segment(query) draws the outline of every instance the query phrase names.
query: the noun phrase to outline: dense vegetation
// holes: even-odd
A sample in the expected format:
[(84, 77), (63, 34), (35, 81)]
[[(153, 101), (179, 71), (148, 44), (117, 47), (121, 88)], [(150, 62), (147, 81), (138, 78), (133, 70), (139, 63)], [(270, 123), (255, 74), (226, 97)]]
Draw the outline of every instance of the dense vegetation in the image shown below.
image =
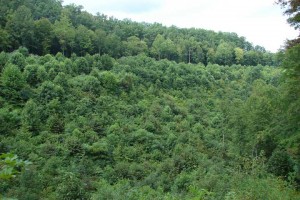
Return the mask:
[[(300, 171), (300, 139), (299, 46), (295, 45), (279, 56), (265, 51), (262, 47), (254, 47), (243, 38), (231, 33), (219, 33), (198, 29), (182, 29), (154, 24), (138, 23), (127, 20), (121, 21), (101, 15), (94, 16), (82, 10), (82, 7), (73, 5), (62, 7), (60, 1), (33, 1), (1, 1), (0, 54), (0, 154), (0, 197), (32, 200), (37, 199), (207, 199), (278, 199), (282, 200), (299, 199)], [(286, 68), (278, 67), (279, 62)]]
[(267, 52), (262, 46), (254, 46), (243, 37), (239, 37), (237, 34), (233, 33), (214, 32), (201, 29), (181, 29), (174, 26), (168, 28), (159, 24), (138, 23), (130, 20), (120, 20), (101, 14), (94, 15), (82, 10), (83, 6), (70, 5), (62, 7), (61, 2), (56, 0), (21, 0), (15, 1), (5, 0), (1, 0), (0, 17), (0, 51), (12, 51), (17, 49), (21, 46), (26, 47), (30, 53), (41, 55), (49, 53), (55, 54), (62, 51), (64, 55), (70, 56), (73, 52), (80, 56), (97, 53), (102, 54), (107, 54), (115, 58), (119, 58), (123, 56), (132, 56), (143, 52), (149, 56), (157, 59), (161, 59), (165, 58), (179, 62), (194, 63), (202, 63), (206, 65), (210, 62), (222, 65), (240, 64), (247, 65), (277, 65), (278, 63), (274, 54)]

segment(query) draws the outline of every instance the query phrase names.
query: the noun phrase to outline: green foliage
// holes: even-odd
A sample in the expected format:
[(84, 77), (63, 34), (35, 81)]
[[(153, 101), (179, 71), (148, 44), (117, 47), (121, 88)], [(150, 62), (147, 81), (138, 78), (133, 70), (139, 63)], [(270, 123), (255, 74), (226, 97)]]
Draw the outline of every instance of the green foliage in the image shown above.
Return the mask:
[(18, 67), (12, 64), (8, 64), (3, 71), (0, 81), (1, 81), (1, 93), (5, 96), (7, 100), (11, 100), (13, 101), (21, 98), (22, 97), (21, 92), (25, 87), (25, 83), (26, 83), (24, 78), (23, 75)]
[(244, 55), (244, 53), (243, 49), (242, 49), (238, 47), (237, 47), (234, 49), (235, 59), (237, 63), (238, 64), (242, 63)]
[[(116, 60), (107, 55), (99, 55), (67, 58), (60, 53), (55, 56), (48, 55), (41, 57), (24, 57), (28, 63), (22, 73), (19, 68), (12, 64), (6, 64), (2, 74), (2, 86), (9, 92), (22, 90), (26, 85), (33, 93), (23, 104), (2, 101), (3, 108), (0, 109), (1, 132), (5, 133), (0, 136), (2, 148), (12, 150), (22, 157), (27, 157), (34, 161), (38, 174), (31, 176), (32, 170), (17, 178), (19, 182), (5, 184), (2, 189), (7, 197), (19, 197), (24, 193), (24, 198), (35, 199), (41, 197), (73, 199), (101, 198), (114, 199), (145, 199), (149, 198), (168, 199), (188, 199), (261, 198), (260, 193), (253, 189), (248, 194), (240, 193), (246, 188), (252, 188), (252, 184), (239, 185), (239, 177), (247, 176), (249, 180), (258, 180), (265, 188), (266, 181), (278, 180), (273, 176), (285, 177), (282, 184), (286, 181), (297, 180), (297, 163), (292, 161), (299, 154), (294, 145), (291, 153), (278, 153), (276, 149), (282, 140), (281, 132), (291, 130), (283, 125), (289, 114), (286, 109), (287, 105), (281, 102), (281, 83), (269, 81), (281, 73), (280, 69), (265, 66), (249, 67), (234, 65), (230, 67), (211, 64), (207, 66), (171, 62), (164, 59), (157, 61), (144, 55), (123, 58)], [(270, 193), (263, 193), (271, 198), (278, 194), (278, 188), (293, 197), (292, 190), (273, 184)], [(293, 135), (285, 140), (285, 144), (292, 144)], [(24, 183), (34, 185), (26, 191)], [(10, 93), (5, 94), (3, 89), (4, 98), (8, 98)], [(16, 79), (10, 79), (14, 74), (18, 75)], [(288, 169), (285, 165), (289, 160)]]
[(22, 123), (26, 128), (27, 129), (35, 133), (40, 130), (41, 124), (41, 116), (40, 112), (41, 112), (37, 104), (32, 100), (28, 100), (30, 101), (27, 101), (22, 112)]
[(140, 199), (144, 200), (149, 199), (167, 199), (165, 200), (174, 199), (180, 199), (169, 194), (165, 194), (160, 190), (154, 190), (150, 187), (146, 186), (132, 188), (130, 184), (127, 180), (120, 180), (117, 184), (111, 185), (106, 182), (107, 181), (101, 180), (103, 181), (99, 181), (97, 188), (97, 192), (93, 195), (91, 199), (102, 199), (106, 200), (111, 199), (117, 200), (126, 199), (138, 200)]
[[(21, 70), (23, 70), (26, 65), (26, 63), (25, 59), (24, 54), (18, 51), (17, 51), (11, 55), (9, 59), (9, 62), (14, 65), (15, 65)], [(23, 49), (21, 48), (20, 48), (21, 50)], [(25, 51), (26, 53), (26, 50)]]
[(93, 41), (98, 50), (98, 54), (100, 54), (104, 51), (105, 47), (104, 49), (105, 45), (106, 41), (105, 42), (106, 38), (106, 34), (104, 30), (100, 29), (96, 29), (95, 32), (94, 36)]
[(17, 10), (16, 9), (12, 16), (8, 21), (6, 25), (6, 28), (9, 32), (13, 39), (12, 43), (15, 48), (17, 48), (20, 46), (30, 47), (31, 42), (32, 43), (33, 39), (34, 31), (33, 33), (34, 22), (31, 11), (29, 8), (23, 5), (20, 5)]
[(46, 72), (43, 72), (43, 68), (36, 64), (32, 64), (34, 65), (27, 65), (24, 69), (23, 75), (26, 81), (30, 86), (35, 87), (39, 86), (39, 84), (41, 84), (44, 80), (45, 75), (46, 77)]
[(57, 190), (57, 198), (60, 198), (68, 200), (79, 199), (88, 199), (88, 193), (87, 195), (84, 191), (83, 185), (79, 178), (74, 174), (70, 172), (66, 172), (62, 177), (61, 182), (57, 187), (56, 192)]
[(284, 184), (285, 183), (281, 180), (270, 178), (260, 179), (262, 178), (255, 178), (247, 176), (242, 176), (244, 177), (239, 177), (239, 181), (236, 181), (234, 189), (226, 194), (225, 199), (244, 200), (256, 199), (279, 200), (291, 200), (295, 199), (296, 200), (298, 196), (296, 192), (288, 188), (284, 190), (281, 188), (285, 188)]
[(42, 84), (38, 89), (38, 99), (42, 104), (47, 103), (52, 100), (57, 98), (60, 100), (62, 100), (64, 92), (63, 88), (61, 86), (57, 85), (52, 82), (48, 81), (46, 81), (42, 83)]
[(53, 39), (54, 36), (53, 31), (53, 24), (46, 18), (42, 18), (34, 22), (35, 29), (34, 27), (35, 34), (34, 32), (35, 40), (35, 52), (38, 54), (44, 55), (50, 52), (51, 43)]
[(68, 47), (74, 47), (75, 43), (74, 38), (75, 40), (75, 30), (70, 21), (70, 20), (66, 14), (62, 15), (59, 21), (55, 21), (54, 28), (54, 33), (58, 40), (64, 55)]
[(8, 61), (9, 57), (8, 59), (8, 54), (3, 51), (0, 53), (0, 73), (2, 73), (2, 69), (3, 70), (5, 65)]
[[(158, 24), (139, 23), (128, 20), (119, 20), (99, 14), (93, 16), (74, 4), (62, 7), (59, 0), (23, 1), (5, 1), (5, 5), (0, 5), (0, 49), (13, 53), (0, 52), (0, 152), (13, 152), (23, 159), (19, 159), (13, 154), (3, 154), (0, 160), (0, 177), (6, 177), (5, 181), (0, 181), (0, 193), (6, 198), (31, 199), (218, 199), (299, 199), (299, 138), (298, 47), (289, 50), (276, 61), (275, 55), (258, 46), (254, 47), (242, 37), (232, 33), (217, 33), (200, 29), (181, 29), (173, 26), (168, 28)], [(25, 159), (32, 161), (33, 165), (24, 170)], [(270, 65), (277, 65), (279, 61), (283, 63), (285, 70)], [(285, 80), (280, 79), (285, 74)]]
[(293, 170), (293, 164), (292, 160), (288, 154), (288, 153), (283, 150), (277, 149), (279, 150), (274, 151), (269, 159), (267, 164), (268, 166), (268, 170), (272, 173), (278, 176), (281, 176), (287, 178), (289, 173), (291, 173)]
[(81, 57), (77, 59), (76, 59), (74, 63), (76, 68), (76, 72), (79, 74), (89, 74), (91, 70), (91, 69), (86, 59), (82, 57)]
[(229, 65), (233, 64), (234, 60), (234, 50), (232, 45), (228, 43), (222, 42), (224, 43), (219, 44), (219, 46), (217, 48), (214, 57), (215, 55), (215, 60), (217, 64), (222, 65)]
[(10, 36), (7, 30), (0, 28), (0, 51), (6, 51), (10, 48), (10, 44), (9, 37)]
[[(288, 0), (290, 1), (284, 0), (277, 0), (276, 3), (281, 4), (281, 6), (285, 9), (284, 14), (288, 15), (289, 17), (287, 21), (288, 21), (288, 23), (296, 29), (299, 29), (300, 27), (300, 20), (299, 5), (300, 4), (299, 1), (295, 0)], [(287, 47), (290, 48), (294, 46), (295, 45), (299, 44), (299, 35), (298, 38), (287, 42)]]
[(63, 7), (60, 0), (42, 1), (36, 2), (32, 0), (28, 0), (15, 3), (2, 3), (1, 19), (0, 40), (0, 50), (12, 51), (17, 49), (21, 46), (25, 46), (32, 53), (40, 55), (62, 51), (63, 55), (70, 56), (74, 53), (81, 56), (98, 53), (100, 55), (107, 54), (115, 58), (143, 54), (149, 55), (157, 59), (167, 59), (179, 62), (192, 63), (214, 63), (230, 65), (234, 63), (246, 65), (271, 64), (278, 65), (275, 54), (265, 51), (263, 47), (257, 46), (253, 46), (243, 38), (234, 33), (227, 33), (208, 31), (201, 29), (185, 29), (174, 27), (166, 27), (159, 24), (138, 23), (127, 19), (123, 20), (118, 20), (112, 17), (108, 17), (102, 14), (93, 15), (83, 10), (83, 7), (72, 4)]
[[(288, 82), (289, 81), (293, 82), (290, 84), (299, 84), (300, 80), (300, 63), (299, 59), (300, 51), (300, 45), (297, 45), (293, 47), (289, 49), (288, 49), (286, 53), (282, 64), (285, 69), (285, 74), (288, 78)], [(297, 92), (298, 95), (299, 93), (299, 91), (295, 91)]]
[(134, 36), (132, 36), (126, 39), (128, 40), (125, 42), (124, 43), (125, 48), (128, 52), (124, 55), (130, 56), (135, 55), (139, 55), (137, 54), (142, 53), (146, 52), (147, 48), (148, 48), (146, 43), (145, 41), (141, 41), (138, 37)]
[(2, 153), (0, 156), (0, 180), (7, 180), (16, 177), (16, 175), (20, 173), (27, 165), (32, 164), (28, 161), (24, 161), (18, 158), (19, 157), (11, 153)]
[(94, 32), (85, 27), (86, 26), (81, 25), (77, 27), (75, 35), (75, 40), (77, 51), (81, 54), (79, 55), (83, 55), (87, 52), (91, 52), (92, 46), (92, 39)]
[(199, 189), (196, 187), (192, 185), (192, 186), (189, 187), (189, 192), (191, 195), (191, 199), (193, 200), (197, 200), (208, 199), (206, 198), (213, 195), (213, 193), (208, 191), (205, 189)]

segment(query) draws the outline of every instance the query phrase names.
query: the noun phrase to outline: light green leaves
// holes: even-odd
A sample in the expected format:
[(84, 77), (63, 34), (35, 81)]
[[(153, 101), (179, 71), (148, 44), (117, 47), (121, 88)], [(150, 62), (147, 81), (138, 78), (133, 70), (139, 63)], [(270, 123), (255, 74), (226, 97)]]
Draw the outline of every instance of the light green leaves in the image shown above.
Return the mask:
[(2, 179), (7, 180), (15, 177), (16, 175), (20, 173), (22, 169), (32, 163), (28, 161), (24, 161), (18, 158), (18, 156), (11, 153), (4, 153), (0, 155), (0, 180)]

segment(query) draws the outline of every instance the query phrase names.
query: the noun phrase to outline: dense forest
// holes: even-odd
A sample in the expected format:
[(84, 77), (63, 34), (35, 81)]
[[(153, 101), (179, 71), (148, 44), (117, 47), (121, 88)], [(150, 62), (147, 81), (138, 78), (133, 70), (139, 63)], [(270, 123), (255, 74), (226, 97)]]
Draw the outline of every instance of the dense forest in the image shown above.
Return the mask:
[[(164, 199), (168, 200), (199, 199), (251, 200), (255, 199), (278, 200), (300, 199), (300, 50), (299, 39), (289, 41), (285, 50), (275, 54), (268, 52), (262, 47), (253, 45), (244, 38), (234, 33), (215, 32), (201, 29), (184, 29), (173, 26), (168, 28), (160, 24), (137, 23), (130, 20), (119, 20), (99, 13), (95, 16), (83, 10), (83, 6), (71, 5), (63, 6), (59, 0), (0, 0), (0, 198), (25, 200), (46, 199), (98, 199), (117, 200)], [(278, 1), (290, 16), (289, 23), (299, 29), (299, 1), (287, 1)]]
[(0, 17), (0, 51), (12, 51), (17, 49), (21, 46), (25, 47), (32, 53), (37, 55), (54, 54), (61, 52), (68, 57), (74, 54), (81, 56), (88, 54), (106, 54), (116, 59), (125, 56), (132, 56), (144, 53), (148, 56), (158, 59), (166, 59), (178, 62), (192, 63), (196, 64), (200, 62), (206, 65), (210, 63), (222, 65), (227, 65), (238, 64), (255, 66), (259, 64), (264, 65), (279, 65), (275, 55), (266, 51), (262, 46), (254, 46), (243, 37), (239, 37), (237, 34), (233, 33), (214, 32), (201, 29), (182, 29), (175, 27), (166, 27), (160, 24), (139, 23), (128, 20), (119, 20), (99, 13), (95, 16), (83, 10), (83, 7), (72, 4), (62, 8), (61, 2), (56, 0), (21, 0), (15, 1), (5, 0), (1, 0)]

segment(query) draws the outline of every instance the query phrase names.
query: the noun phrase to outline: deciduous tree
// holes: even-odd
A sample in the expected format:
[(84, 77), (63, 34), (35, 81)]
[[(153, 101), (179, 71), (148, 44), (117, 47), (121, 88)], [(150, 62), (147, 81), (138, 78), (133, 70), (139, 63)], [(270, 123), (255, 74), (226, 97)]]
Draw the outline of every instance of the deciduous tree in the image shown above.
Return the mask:
[(32, 48), (33, 37), (34, 33), (34, 22), (32, 16), (31, 10), (25, 6), (23, 5), (22, 5), (14, 12), (10, 20), (6, 23), (6, 28), (11, 36), (13, 41), (12, 42), (14, 48), (16, 48), (19, 46), (24, 46), (30, 49)]
[(75, 29), (71, 23), (71, 22), (68, 16), (64, 13), (62, 13), (60, 20), (55, 21), (54, 26), (54, 33), (58, 40), (64, 55), (68, 47), (73, 47), (75, 43), (74, 44), (75, 34)]

